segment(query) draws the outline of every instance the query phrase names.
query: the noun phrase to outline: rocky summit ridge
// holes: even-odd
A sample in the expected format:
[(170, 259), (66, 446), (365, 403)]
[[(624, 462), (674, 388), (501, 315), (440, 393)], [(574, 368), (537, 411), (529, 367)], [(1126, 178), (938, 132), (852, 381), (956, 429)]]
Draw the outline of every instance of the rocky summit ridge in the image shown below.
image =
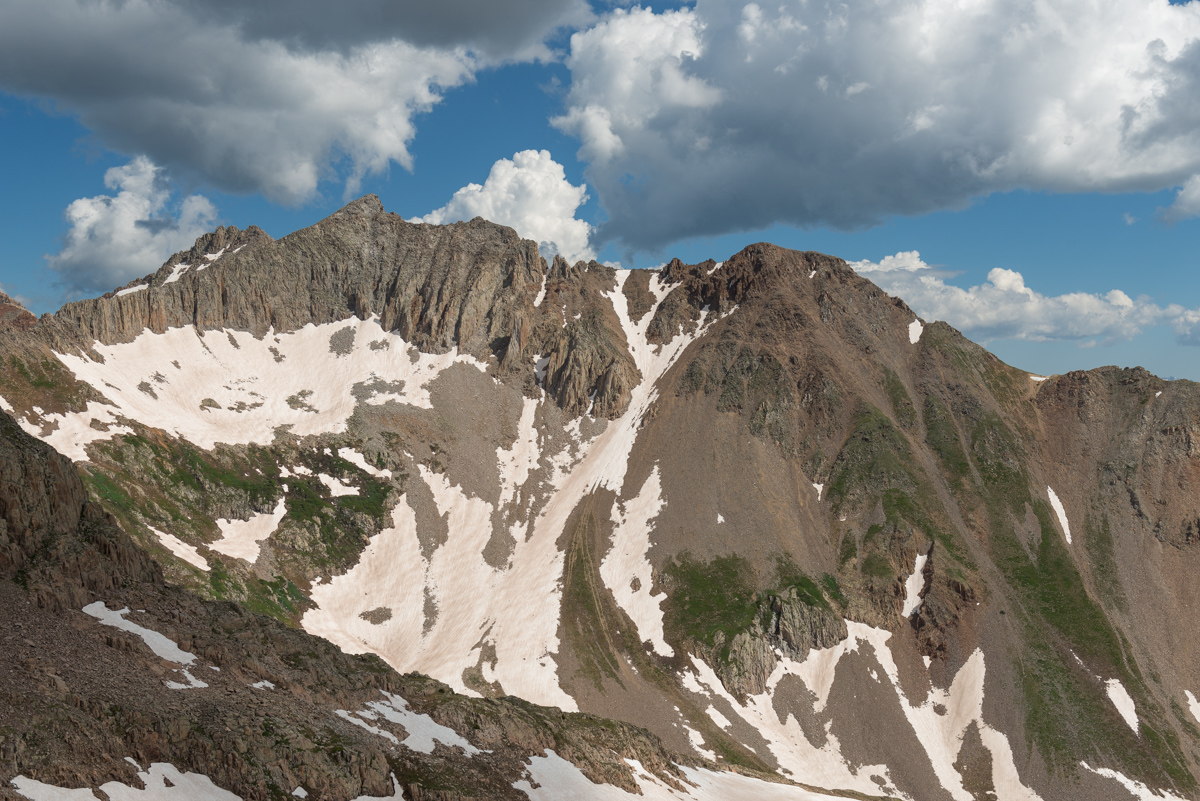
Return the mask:
[(835, 257), (756, 243), (723, 261), (631, 271), (540, 257), (536, 244), (483, 219), (443, 226), (407, 223), (370, 196), (277, 241), (258, 229), (220, 228), (126, 288), (0, 329), (0, 445), (8, 449), (0, 484), (0, 588), (12, 613), (0, 675), (0, 797), (52, 798), (42, 785), (72, 788), (171, 780), (249, 799), (309, 792), (323, 798), (599, 797), (816, 798), (824, 794), (919, 799), (1196, 798), (1200, 750), (1198, 638), (1191, 614), (1200, 526), (1200, 395), (1195, 384), (1116, 367), (1042, 378), (1006, 365), (944, 323), (926, 322)]

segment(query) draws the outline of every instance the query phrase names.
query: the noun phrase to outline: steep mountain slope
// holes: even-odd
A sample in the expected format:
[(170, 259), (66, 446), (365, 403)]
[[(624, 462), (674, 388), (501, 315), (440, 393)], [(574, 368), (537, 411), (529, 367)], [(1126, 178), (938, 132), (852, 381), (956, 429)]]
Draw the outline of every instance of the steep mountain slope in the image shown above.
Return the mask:
[(1042, 379), (1007, 366), (942, 323), (926, 324), (836, 258), (755, 244), (725, 261), (633, 272), (540, 259), (534, 244), (482, 219), (448, 226), (410, 225), (365, 197), (314, 226), (274, 242), (258, 230), (221, 229), (130, 287), (3, 334), (4, 404), (25, 428), (78, 462), (89, 489), (135, 540), (163, 563), (167, 582), (295, 624), (352, 654), (375, 653), (397, 671), (421, 671), (466, 696), (511, 697), (642, 725), (671, 749), (825, 788), (916, 799), (1055, 798), (1196, 797), (1199, 735), (1189, 569), (1200, 530), (1197, 385), (1114, 368)]
[(87, 788), (99, 788), (111, 798), (219, 799), (300, 797), (442, 799), (556, 797), (573, 786), (593, 787), (615, 799), (675, 791), (700, 799), (737, 795), (808, 801), (819, 796), (794, 786), (720, 773), (684, 755), (670, 753), (649, 733), (623, 723), (537, 706), (515, 698), (476, 700), (456, 695), (445, 685), (417, 674), (399, 675), (373, 657), (347, 657), (330, 644), (230, 603), (201, 600), (186, 590), (165, 586), (161, 570), (87, 494), (70, 461), (21, 431), (11, 417), (0, 412), (0, 603), (6, 614), (0, 672), (0, 799), (96, 798)]

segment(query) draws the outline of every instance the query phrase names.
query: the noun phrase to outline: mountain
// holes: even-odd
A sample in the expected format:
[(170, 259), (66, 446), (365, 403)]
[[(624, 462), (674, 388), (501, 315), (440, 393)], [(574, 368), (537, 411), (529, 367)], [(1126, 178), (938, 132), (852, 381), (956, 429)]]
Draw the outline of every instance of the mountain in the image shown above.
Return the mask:
[[(313, 226), (275, 241), (258, 229), (221, 228), (126, 288), (0, 332), (2, 406), (23, 430), (77, 464), (79, 484), (64, 460), (9, 425), (12, 447), (56, 468), (57, 485), (13, 486), (42, 500), (4, 501), (0, 508), (53, 507), (58, 548), (9, 537), (11, 603), (40, 634), (12, 664), (5, 717), (29, 722), (0, 729), (0, 778), (73, 788), (132, 778), (129, 755), (150, 779), (174, 769), (247, 798), (289, 793), (292, 782), (324, 798), (387, 795), (392, 773), (407, 797), (621, 797), (635, 790), (652, 797), (813, 798), (815, 793), (919, 799), (1197, 798), (1200, 745), (1194, 567), (1200, 532), (1200, 395), (1195, 384), (1113, 367), (1041, 378), (1006, 365), (944, 323), (927, 323), (834, 257), (756, 244), (720, 262), (633, 271), (540, 258), (536, 244), (483, 219), (443, 226), (406, 223), (368, 195)], [(156, 660), (121, 621), (161, 635), (196, 664)], [(413, 734), (437, 728), (444, 739), (426, 755)], [(91, 559), (107, 584), (75, 566), (90, 547)]]

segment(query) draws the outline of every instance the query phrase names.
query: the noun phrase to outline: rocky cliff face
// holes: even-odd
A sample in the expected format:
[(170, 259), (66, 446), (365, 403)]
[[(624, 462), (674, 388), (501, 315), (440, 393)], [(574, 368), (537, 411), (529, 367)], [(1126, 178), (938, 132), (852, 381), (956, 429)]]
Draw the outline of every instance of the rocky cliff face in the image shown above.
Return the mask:
[(2, 292), (0, 292), (0, 330), (27, 330), (33, 326), (36, 321), (36, 317), (15, 300)]
[[(372, 652), (398, 672), (421, 671), (463, 696), (512, 697), (643, 726), (676, 753), (849, 793), (925, 799), (1134, 798), (1140, 785), (1195, 798), (1200, 727), (1195, 633), (1187, 626), (1200, 530), (1197, 385), (1116, 368), (1042, 378), (1004, 364), (942, 323), (927, 323), (834, 257), (754, 244), (724, 261), (629, 272), (594, 263), (543, 263), (534, 244), (482, 219), (448, 226), (410, 225), (366, 197), (314, 226), (274, 242), (257, 230), (220, 229), (143, 281), (0, 336), (5, 381), (0, 392), (22, 427), (76, 459), (88, 494), (161, 566), (168, 590), (241, 604), (274, 620), (260, 663), (304, 630), (350, 653)], [(4, 559), (16, 571), (29, 550), (9, 532)], [(59, 604), (73, 610), (93, 595), (75, 595)]]

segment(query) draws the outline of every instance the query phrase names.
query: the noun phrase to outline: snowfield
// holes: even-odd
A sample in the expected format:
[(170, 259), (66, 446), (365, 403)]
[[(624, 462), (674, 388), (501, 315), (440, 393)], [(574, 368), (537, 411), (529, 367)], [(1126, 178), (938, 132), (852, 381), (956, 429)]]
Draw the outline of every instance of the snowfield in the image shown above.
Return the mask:
[[(1033, 801), (1040, 798), (1020, 781), (1007, 737), (983, 721), (984, 655), (976, 649), (945, 691), (933, 685), (922, 704), (911, 704), (901, 690), (898, 668), (887, 645), (892, 633), (848, 620), (849, 637), (829, 649), (813, 649), (801, 664), (782, 657), (768, 680), (766, 692), (748, 698), (743, 705), (725, 690), (716, 674), (703, 660), (693, 659), (694, 673), (685, 674), (684, 687), (705, 698), (725, 702), (721, 706), (755, 728), (767, 740), (773, 756), (791, 776), (810, 784), (876, 795), (882, 790), (896, 796), (907, 797), (894, 787), (887, 765), (851, 766), (842, 755), (839, 740), (830, 731), (833, 719), (826, 719), (826, 744), (819, 749), (811, 744), (792, 714), (781, 721), (771, 696), (786, 675), (797, 676), (814, 696), (813, 713), (823, 714), (843, 656), (868, 646), (880, 671), (894, 690), (902, 710), (941, 784), (956, 801), (972, 801), (973, 795), (962, 786), (963, 778), (953, 766), (969, 724), (975, 721), (984, 745), (992, 754), (992, 778), (999, 801)], [(724, 727), (729, 712), (715, 716), (709, 713), (715, 724)], [(888, 782), (883, 788), (869, 778), (876, 774)]]
[[(392, 526), (373, 537), (356, 566), (343, 576), (313, 587), (311, 597), (318, 608), (306, 612), (301, 625), (352, 653), (374, 651), (399, 671), (418, 670), (447, 683), (460, 693), (476, 695), (462, 677), (465, 670), (476, 669), (485, 682), (498, 682), (506, 693), (574, 712), (577, 702), (559, 686), (556, 660), (564, 559), (557, 542), (578, 502), (598, 487), (611, 489), (624, 499), (627, 539), (616, 556), (605, 555), (612, 575), (625, 572), (626, 602), (642, 639), (652, 641), (661, 654), (670, 649), (662, 639), (660, 598), (651, 597), (647, 563), (641, 567), (649, 540), (646, 528), (658, 497), (657, 480), (647, 496), (625, 489), (628, 460), (644, 414), (657, 396), (655, 383), (704, 329), (704, 319), (692, 334), (679, 333), (665, 346), (651, 346), (645, 339), (654, 308), (636, 324), (630, 320), (622, 288), (630, 271), (617, 271), (617, 286), (608, 294), (644, 380), (634, 389), (628, 411), (587, 442), (578, 435), (578, 419), (568, 426), (574, 441), (555, 453), (541, 452), (535, 423), (536, 401), (524, 401), (514, 446), (496, 450), (502, 508), (542, 506), (531, 524), (516, 522), (508, 531), (516, 543), (507, 566), (492, 569), (479, 555), (492, 535), (493, 505), (421, 466), (419, 473), (448, 522), (449, 538), (431, 554), (422, 553), (414, 510), (403, 500), (393, 509)], [(649, 284), (657, 307), (669, 290), (655, 275)], [(363, 616), (375, 609), (390, 609), (390, 619), (376, 625)], [(540, 465), (551, 473), (549, 481), (530, 480), (531, 472)], [(645, 573), (639, 591), (628, 590), (630, 578)]]
[(286, 502), (282, 497), (271, 514), (257, 513), (246, 520), (233, 520), (223, 519), (215, 521), (223, 534), (221, 539), (210, 544), (209, 548), (213, 551), (244, 560), (252, 564), (257, 560), (262, 541), (268, 538), (278, 527), (286, 513)]
[(29, 422), (53, 429), (41, 437), (75, 461), (86, 460), (86, 445), (115, 434), (91, 427), (92, 420), (109, 424), (123, 416), (185, 439), (209, 451), (217, 444), (270, 444), (277, 426), (289, 425), (296, 436), (341, 432), (358, 403), (379, 404), (392, 400), (431, 409), (427, 385), (452, 364), (465, 363), (484, 371), (485, 365), (454, 350), (440, 355), (419, 353), (396, 334), (383, 331), (376, 319), (350, 319), (282, 334), (268, 333), (261, 341), (244, 332), (199, 330), (190, 326), (157, 334), (145, 331), (129, 344), (93, 345), (103, 361), (70, 354), (56, 354), (77, 378), (98, 389), (113, 405), (89, 404), (85, 412), (49, 416)]

